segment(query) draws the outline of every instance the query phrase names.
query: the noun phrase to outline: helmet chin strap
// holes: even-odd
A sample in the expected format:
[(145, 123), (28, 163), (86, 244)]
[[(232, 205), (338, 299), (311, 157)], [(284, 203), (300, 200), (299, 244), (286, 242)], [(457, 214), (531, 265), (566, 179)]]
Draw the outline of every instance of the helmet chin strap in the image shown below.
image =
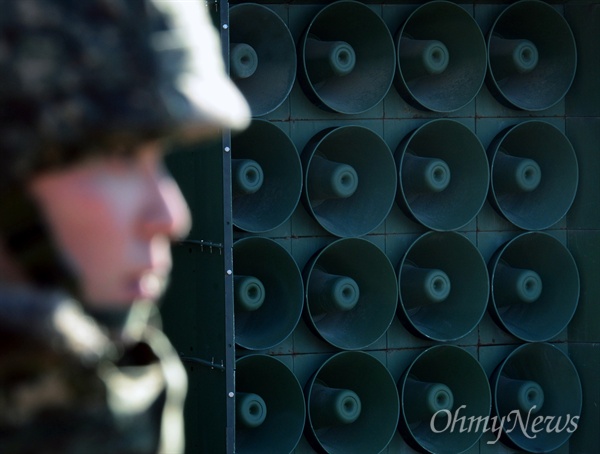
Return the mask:
[(107, 330), (108, 336), (114, 340), (126, 343), (132, 343), (140, 340), (149, 324), (160, 328), (161, 323), (156, 304), (149, 300), (136, 300), (130, 305), (124, 305), (120, 306), (99, 304), (85, 307), (86, 313), (93, 317), (97, 322)]
[(132, 310), (131, 306), (116, 307), (98, 305), (98, 306), (85, 306), (85, 312), (89, 315), (107, 330), (108, 336), (114, 340), (122, 338), (125, 336), (130, 337), (126, 332), (129, 318)]

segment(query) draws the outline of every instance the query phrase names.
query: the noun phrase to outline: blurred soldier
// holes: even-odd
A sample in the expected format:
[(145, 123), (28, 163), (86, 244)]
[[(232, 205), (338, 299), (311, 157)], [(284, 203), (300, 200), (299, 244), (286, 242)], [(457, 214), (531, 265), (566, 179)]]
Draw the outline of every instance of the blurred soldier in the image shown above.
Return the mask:
[(191, 219), (180, 190), (161, 164), (167, 141), (198, 141), (216, 135), (221, 128), (242, 129), (250, 121), (247, 104), (225, 74), (218, 39), (203, 4), (195, 1), (145, 0), (18, 0), (3, 2), (0, 18), (0, 453), (106, 453), (179, 452), (183, 450), (182, 408), (187, 384), (185, 371), (157, 321), (156, 303), (163, 291), (171, 267), (170, 242), (188, 233)]

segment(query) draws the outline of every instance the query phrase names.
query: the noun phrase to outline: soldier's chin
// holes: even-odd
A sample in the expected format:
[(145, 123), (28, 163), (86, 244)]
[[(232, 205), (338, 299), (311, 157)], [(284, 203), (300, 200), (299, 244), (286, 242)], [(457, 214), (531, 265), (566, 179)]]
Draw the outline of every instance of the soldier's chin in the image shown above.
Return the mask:
[(136, 299), (140, 299), (152, 301), (157, 301), (163, 294), (165, 290), (167, 280), (165, 277), (152, 273), (147, 273), (139, 280), (138, 287), (136, 290), (137, 294)]

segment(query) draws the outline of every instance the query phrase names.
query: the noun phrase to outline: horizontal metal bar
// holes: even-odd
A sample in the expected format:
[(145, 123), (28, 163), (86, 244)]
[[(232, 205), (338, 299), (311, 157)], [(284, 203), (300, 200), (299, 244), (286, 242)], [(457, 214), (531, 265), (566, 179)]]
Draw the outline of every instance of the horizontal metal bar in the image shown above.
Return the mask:
[(192, 246), (199, 247), (203, 253), (207, 249), (209, 253), (213, 253), (216, 249), (221, 256), (224, 248), (223, 243), (219, 243), (203, 240), (195, 240), (188, 239), (177, 242), (176, 245), (185, 246)]
[(225, 367), (222, 360), (220, 364), (215, 363), (214, 358), (210, 361), (199, 358), (186, 356), (179, 356), (183, 363), (193, 363), (202, 365), (208, 367), (212, 369), (217, 369), (225, 372)]

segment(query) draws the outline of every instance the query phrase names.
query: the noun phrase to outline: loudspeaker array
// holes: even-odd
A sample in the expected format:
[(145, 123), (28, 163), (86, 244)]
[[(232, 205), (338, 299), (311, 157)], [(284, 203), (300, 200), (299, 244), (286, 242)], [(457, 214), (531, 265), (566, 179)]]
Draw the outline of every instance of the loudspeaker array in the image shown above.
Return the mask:
[[(513, 410), (545, 416), (580, 413), (582, 396), (578, 374), (566, 353), (551, 342), (562, 339), (579, 301), (580, 286), (578, 269), (559, 231), (578, 191), (578, 165), (575, 151), (559, 122), (552, 118), (573, 82), (577, 59), (574, 37), (559, 9), (537, 0), (524, 0), (498, 7), (494, 19), (477, 21), (474, 6), (436, 0), (419, 5), (370, 5), (351, 0), (341, 0), (322, 5), (233, 4), (230, 8), (230, 65), (232, 77), (250, 102), (254, 118), (248, 130), (232, 137), (231, 157), (236, 358), (236, 452), (398, 452), (400, 445), (431, 453), (457, 453), (473, 449), (486, 431), (449, 431), (444, 420), (462, 409), (465, 418), (503, 418)], [(568, 432), (530, 439), (519, 431), (501, 435), (505, 445), (529, 452), (546, 452), (567, 443)], [(485, 337), (506, 338), (507, 349), (496, 350)], [(479, 103), (493, 106), (498, 114), (479, 115)]]

